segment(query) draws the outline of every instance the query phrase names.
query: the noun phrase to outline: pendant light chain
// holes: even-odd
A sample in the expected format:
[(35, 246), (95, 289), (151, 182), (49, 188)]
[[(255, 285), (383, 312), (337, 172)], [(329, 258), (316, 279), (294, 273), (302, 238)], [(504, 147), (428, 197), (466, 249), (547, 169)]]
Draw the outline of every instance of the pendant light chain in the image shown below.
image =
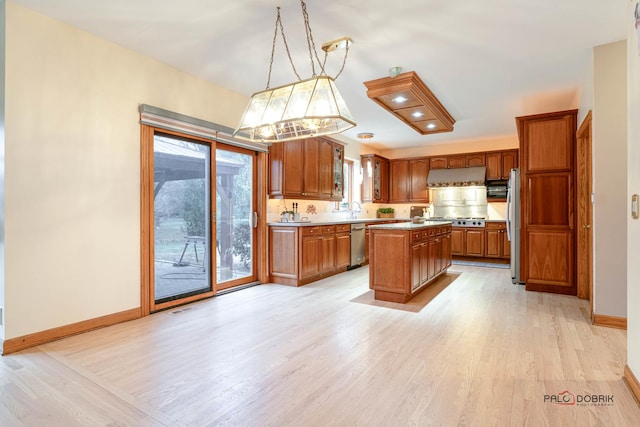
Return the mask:
[(316, 77), (315, 62), (313, 57), (314, 55), (320, 67), (321, 71), (321, 75), (326, 75), (323, 64), (318, 57), (317, 52), (311, 30), (309, 20), (306, 4), (303, 0), (301, 0), (301, 5), (303, 16), (310, 58), (312, 69), (312, 77)]
[(334, 78), (335, 81), (342, 73), (346, 64), (346, 62), (349, 50), (349, 44), (347, 41), (345, 48), (345, 54), (343, 58), (343, 62), (341, 67), (339, 71)]
[[(311, 65), (312, 71), (312, 77), (317, 77), (315, 65), (314, 56), (317, 61), (320, 68), (320, 75), (327, 75), (325, 68), (327, 57), (327, 52), (325, 51), (324, 59), (322, 62), (318, 56), (317, 51), (311, 30), (306, 4), (303, 0), (301, 0), (301, 5)], [(277, 10), (277, 16), (272, 46), (266, 90), (270, 88), (270, 83), (273, 63), (278, 32), (279, 31), (282, 36), (288, 58), (294, 72), (300, 82), (302, 80), (294, 64), (285, 35), (280, 12), (280, 8), (278, 5)], [(335, 81), (342, 73), (346, 64), (349, 48), (349, 43), (347, 43), (345, 49), (345, 53), (342, 64), (340, 69), (334, 78)]]
[(270, 82), (272, 69), (278, 30), (280, 31), (290, 63), (295, 74), (299, 81), (302, 80), (296, 69), (293, 61), (291, 55), (286, 38), (283, 27), (281, 19), (280, 11), (280, 7), (278, 5), (277, 10), (277, 16), (272, 45), (272, 48), (269, 66), (268, 79), (266, 89), (270, 89)]
[[(307, 42), (309, 50), (311, 63), (312, 67), (313, 77), (316, 77), (313, 55), (314, 55), (321, 69), (321, 75), (327, 75), (325, 68), (328, 52), (325, 50), (324, 60), (320, 61), (312, 34), (306, 4), (303, 0), (301, 0), (301, 4), (303, 15), (305, 28), (307, 35)], [(349, 50), (349, 44), (347, 41), (345, 48), (345, 53), (341, 67), (337, 74), (333, 79), (336, 80), (342, 73), (346, 64), (346, 62)]]

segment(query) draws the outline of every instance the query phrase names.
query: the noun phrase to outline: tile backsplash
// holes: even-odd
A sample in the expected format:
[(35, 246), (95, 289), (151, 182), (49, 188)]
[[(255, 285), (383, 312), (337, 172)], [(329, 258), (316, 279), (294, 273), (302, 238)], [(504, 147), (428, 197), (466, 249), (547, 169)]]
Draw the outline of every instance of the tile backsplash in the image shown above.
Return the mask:
[[(294, 203), (298, 203), (298, 211), (304, 219), (306, 216), (310, 221), (315, 222), (346, 219), (350, 218), (351, 212), (345, 209), (336, 209), (336, 202), (321, 201), (315, 200), (273, 199), (269, 199), (267, 203), (267, 222), (279, 222), (282, 210), (292, 210)], [(391, 207), (395, 209), (395, 217), (407, 219), (410, 217), (410, 207), (414, 205), (428, 205), (424, 203), (390, 204), (368, 203), (362, 203), (362, 208), (361, 212), (357, 213), (357, 218), (375, 218), (377, 209), (383, 207)], [(481, 208), (482, 212), (472, 212), (469, 216), (485, 216), (489, 219), (498, 220), (505, 220), (506, 203), (500, 202), (491, 202)], [(469, 209), (477, 209), (477, 206)]]

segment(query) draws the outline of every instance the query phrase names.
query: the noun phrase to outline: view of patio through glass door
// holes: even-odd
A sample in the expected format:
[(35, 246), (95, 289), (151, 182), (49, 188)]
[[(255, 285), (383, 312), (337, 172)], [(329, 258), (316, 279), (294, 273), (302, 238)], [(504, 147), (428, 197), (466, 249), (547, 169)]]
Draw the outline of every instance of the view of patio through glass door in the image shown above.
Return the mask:
[(155, 134), (154, 141), (154, 298), (156, 304), (212, 291), (210, 268), (211, 264), (210, 223), (210, 181), (211, 149), (210, 145), (166, 135)]
[(255, 180), (254, 153), (250, 151), (218, 144), (216, 149), (215, 182), (216, 206), (216, 247), (217, 251), (216, 274), (216, 289), (220, 290), (255, 281), (254, 255), (255, 223), (257, 219), (254, 215), (256, 204), (254, 186)]
[[(154, 137), (154, 201), (153, 225), (154, 249), (153, 299), (155, 306), (205, 293), (210, 293), (255, 281), (254, 254), (255, 224), (254, 210), (255, 154), (250, 151), (218, 144), (213, 149), (210, 143), (157, 133)], [(215, 277), (210, 270), (215, 267)], [(215, 196), (215, 205), (210, 198)], [(215, 208), (215, 218), (211, 213)]]

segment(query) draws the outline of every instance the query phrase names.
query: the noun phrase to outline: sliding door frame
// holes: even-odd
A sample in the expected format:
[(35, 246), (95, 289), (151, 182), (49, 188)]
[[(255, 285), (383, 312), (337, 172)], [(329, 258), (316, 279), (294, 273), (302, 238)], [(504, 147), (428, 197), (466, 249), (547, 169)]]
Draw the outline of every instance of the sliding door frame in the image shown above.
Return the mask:
[[(216, 242), (216, 204), (215, 171), (216, 149), (218, 142), (214, 139), (209, 139), (162, 128), (141, 124), (141, 185), (140, 189), (141, 205), (140, 217), (141, 233), (141, 291), (140, 295), (141, 315), (145, 316), (157, 311), (215, 296), (217, 287), (215, 270), (217, 253), (212, 247), (210, 259), (211, 291), (159, 304), (155, 304), (154, 287), (154, 135), (163, 134), (191, 140), (210, 145), (211, 155), (210, 174), (212, 181), (209, 189), (210, 205), (211, 236), (212, 242)], [(268, 281), (266, 249), (267, 245), (266, 202), (267, 180), (267, 153), (255, 151), (256, 180), (254, 189), (255, 195), (255, 210), (259, 216), (255, 232), (254, 265), (257, 281), (264, 283)], [(234, 147), (223, 140), (219, 142), (226, 146)]]

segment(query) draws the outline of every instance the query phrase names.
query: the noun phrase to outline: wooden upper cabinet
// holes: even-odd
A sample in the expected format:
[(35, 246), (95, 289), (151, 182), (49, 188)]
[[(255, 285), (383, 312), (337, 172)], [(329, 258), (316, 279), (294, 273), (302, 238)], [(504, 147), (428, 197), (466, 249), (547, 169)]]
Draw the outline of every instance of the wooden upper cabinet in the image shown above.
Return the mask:
[(268, 160), (269, 167), (268, 184), (268, 194), (271, 196), (281, 196), (283, 193), (283, 144), (274, 144), (269, 147)]
[(319, 195), (321, 199), (331, 199), (333, 195), (334, 185), (334, 145), (331, 141), (323, 139), (318, 139), (318, 165)]
[(341, 152), (342, 146), (334, 141), (322, 138), (309, 138), (301, 140), (296, 140), (273, 144), (269, 149), (269, 197), (282, 198), (284, 197), (319, 200), (341, 200), (343, 196), (342, 186), (343, 156), (336, 157), (336, 147)]
[(301, 140), (296, 140), (283, 143), (283, 156), (282, 195), (289, 197), (301, 197), (304, 191), (303, 184), (303, 167), (305, 158), (304, 151), (304, 142)]
[(380, 156), (372, 154), (361, 155), (361, 160), (363, 179), (361, 193), (363, 202), (384, 203), (389, 202), (389, 160)]
[(419, 159), (406, 159), (390, 160), (389, 165), (390, 174), (389, 181), (390, 195), (389, 202), (429, 202), (428, 188), (426, 183), (429, 169), (429, 161), (426, 157)]
[(465, 156), (466, 160), (466, 166), (469, 167), (476, 167), (485, 166), (486, 162), (485, 155), (485, 153), (472, 153), (474, 154), (469, 154)]
[(467, 154), (462, 154), (443, 156), (438, 156), (429, 158), (429, 168), (432, 169), (459, 168), (485, 166), (485, 153), (471, 153)]
[(457, 155), (453, 156), (447, 156), (447, 168), (465, 168), (466, 166), (466, 155)]
[(362, 178), (361, 191), (361, 197), (363, 202), (373, 202), (373, 156), (367, 155), (361, 155)]
[(562, 170), (573, 170), (573, 153), (574, 145), (566, 142), (575, 139), (575, 126), (576, 120), (574, 115), (567, 114), (554, 117), (542, 117), (538, 119), (527, 121), (526, 126), (521, 128), (521, 132), (527, 133), (522, 136), (528, 141), (526, 148), (526, 162), (523, 166), (526, 172)]
[(518, 168), (518, 150), (510, 150), (502, 153), (502, 167), (503, 173), (505, 177), (504, 179), (508, 179), (510, 174), (511, 169)]
[(409, 201), (410, 195), (410, 165), (409, 160), (391, 160), (389, 163), (389, 176), (390, 174), (389, 183), (390, 194), (389, 201), (392, 202), (404, 202)]
[(414, 159), (409, 161), (410, 177), (410, 201), (415, 202), (429, 202), (429, 194), (427, 184), (427, 180), (429, 169), (429, 163), (428, 159)]
[(332, 144), (332, 154), (331, 158), (332, 166), (330, 173), (332, 174), (331, 193), (330, 197), (334, 200), (342, 200), (345, 194), (344, 189), (344, 145), (334, 142)]
[(448, 164), (447, 160), (447, 156), (441, 156), (439, 157), (431, 157), (429, 160), (430, 164), (430, 168), (431, 170), (436, 169), (446, 169)]
[(303, 187), (302, 196), (320, 198), (320, 185), (319, 178), (320, 168), (319, 159), (320, 161), (319, 149), (320, 141), (316, 138), (309, 138), (304, 140), (304, 152)]
[(486, 180), (499, 180), (503, 179), (502, 156), (502, 152), (495, 152), (491, 153), (486, 153)]
[(509, 151), (494, 152), (486, 153), (486, 180), (504, 180), (509, 178), (510, 170), (518, 167), (518, 150), (507, 150)]

